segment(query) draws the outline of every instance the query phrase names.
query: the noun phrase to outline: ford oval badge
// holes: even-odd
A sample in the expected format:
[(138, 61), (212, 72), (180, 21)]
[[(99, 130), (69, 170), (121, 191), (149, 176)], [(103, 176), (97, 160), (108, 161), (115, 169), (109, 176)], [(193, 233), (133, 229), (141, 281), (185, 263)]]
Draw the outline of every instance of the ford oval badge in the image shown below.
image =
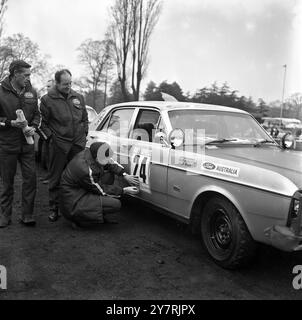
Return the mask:
[(216, 167), (214, 164), (207, 162), (203, 164), (203, 167), (208, 170), (214, 170)]

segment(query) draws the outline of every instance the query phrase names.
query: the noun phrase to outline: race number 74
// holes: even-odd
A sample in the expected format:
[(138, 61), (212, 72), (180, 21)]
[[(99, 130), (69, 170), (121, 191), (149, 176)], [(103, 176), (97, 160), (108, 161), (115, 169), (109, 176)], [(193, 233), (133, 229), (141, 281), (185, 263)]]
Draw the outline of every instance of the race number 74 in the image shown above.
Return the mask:
[(138, 155), (136, 155), (132, 157), (131, 166), (132, 170), (131, 174), (139, 177), (141, 183), (148, 185), (149, 185), (149, 181), (150, 163), (150, 157)]

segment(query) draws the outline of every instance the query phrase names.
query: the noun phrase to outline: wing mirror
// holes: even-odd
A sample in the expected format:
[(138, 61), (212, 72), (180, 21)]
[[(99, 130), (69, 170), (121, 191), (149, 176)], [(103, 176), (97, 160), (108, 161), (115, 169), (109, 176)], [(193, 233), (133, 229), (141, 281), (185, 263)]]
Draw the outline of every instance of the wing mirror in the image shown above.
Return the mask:
[(296, 142), (295, 138), (292, 134), (288, 132), (289, 133), (287, 133), (282, 137), (281, 144), (283, 149), (296, 149)]
[(159, 140), (161, 144), (166, 146), (167, 147), (172, 147), (172, 149), (174, 149), (182, 146), (184, 142), (185, 136), (183, 130), (179, 129), (175, 129), (169, 134), (169, 138), (164, 132), (160, 132), (156, 133), (155, 138), (158, 142)]
[(169, 147), (170, 146), (167, 140), (168, 140), (167, 135), (163, 132), (159, 132), (155, 134), (155, 141), (158, 141), (163, 145), (167, 147)]

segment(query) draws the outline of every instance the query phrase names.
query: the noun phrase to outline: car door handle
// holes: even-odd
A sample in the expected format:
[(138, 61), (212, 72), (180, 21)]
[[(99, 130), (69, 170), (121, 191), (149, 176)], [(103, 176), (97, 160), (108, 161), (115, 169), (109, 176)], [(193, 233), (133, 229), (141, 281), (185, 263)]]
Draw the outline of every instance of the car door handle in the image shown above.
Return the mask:
[(174, 191), (179, 192), (181, 191), (181, 187), (176, 185), (174, 185), (173, 188)]
[(97, 138), (97, 136), (91, 135), (90, 134), (90, 138), (95, 139)]

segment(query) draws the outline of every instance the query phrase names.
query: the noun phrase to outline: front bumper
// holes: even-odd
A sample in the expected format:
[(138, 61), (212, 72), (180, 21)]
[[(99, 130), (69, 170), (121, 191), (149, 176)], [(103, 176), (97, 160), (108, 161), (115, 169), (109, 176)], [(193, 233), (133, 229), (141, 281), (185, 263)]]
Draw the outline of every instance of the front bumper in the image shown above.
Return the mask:
[(280, 226), (276, 225), (265, 230), (265, 236), (270, 239), (269, 240), (271, 245), (281, 250), (290, 252), (293, 251), (297, 251), (302, 250), (302, 235), (295, 235), (295, 232), (291, 228), (283, 226)]
[[(271, 245), (275, 247), (284, 251), (297, 251), (302, 250), (302, 191), (297, 191), (293, 196), (288, 215), (288, 220), (286, 226), (275, 225), (269, 228), (264, 231), (265, 235), (269, 240)], [(298, 212), (294, 211), (295, 204), (298, 200), (299, 204)]]

